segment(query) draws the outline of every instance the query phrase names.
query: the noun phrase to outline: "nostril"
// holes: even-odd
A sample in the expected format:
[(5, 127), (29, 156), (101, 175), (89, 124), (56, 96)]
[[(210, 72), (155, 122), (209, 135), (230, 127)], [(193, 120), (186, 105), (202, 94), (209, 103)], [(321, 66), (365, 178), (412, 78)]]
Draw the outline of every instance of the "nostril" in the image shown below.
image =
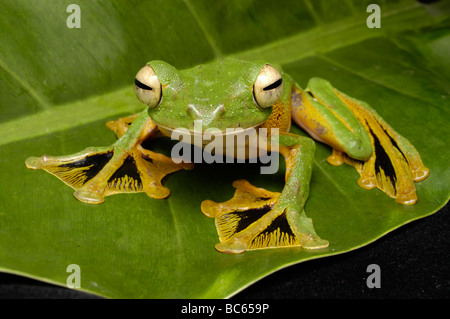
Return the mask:
[(207, 121), (208, 119), (211, 121), (219, 118), (224, 114), (225, 110), (225, 108), (223, 104), (221, 104), (214, 109), (213, 110), (214, 105), (211, 105), (205, 108), (205, 107), (201, 108), (201, 113), (198, 108), (192, 104), (188, 104), (187, 108), (187, 112), (190, 117), (195, 120), (201, 119)]
[(213, 112), (213, 118), (219, 118), (225, 111), (224, 105), (222, 104), (218, 106)]
[(189, 104), (187, 108), (187, 112), (190, 117), (195, 120), (196, 119), (200, 119), (201, 117), (201, 113), (196, 109), (194, 105), (190, 104)]

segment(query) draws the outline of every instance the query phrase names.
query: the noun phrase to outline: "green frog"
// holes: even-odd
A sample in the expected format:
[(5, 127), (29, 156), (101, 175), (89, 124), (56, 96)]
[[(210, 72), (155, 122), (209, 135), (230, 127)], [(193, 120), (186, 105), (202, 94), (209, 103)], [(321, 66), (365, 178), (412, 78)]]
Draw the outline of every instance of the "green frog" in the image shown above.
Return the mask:
[[(203, 137), (214, 128), (215, 138), (223, 139), (224, 149), (229, 148), (226, 138), (238, 128), (244, 133), (254, 128), (258, 141), (264, 138), (266, 144), (232, 146), (275, 150), (286, 158), (285, 185), (281, 192), (272, 192), (255, 186), (244, 180), (234, 181), (235, 195), (223, 204), (206, 199), (201, 205), (201, 211), (207, 216), (215, 219), (219, 240), (216, 250), (228, 253), (239, 253), (256, 249), (299, 247), (311, 250), (325, 248), (330, 244), (316, 233), (311, 219), (306, 216), (304, 206), (308, 197), (315, 147), (313, 139), (331, 146), (332, 152), (327, 160), (331, 165), (351, 164), (360, 173), (358, 184), (367, 189), (377, 187), (399, 203), (409, 205), (416, 203), (417, 199), (414, 183), (424, 179), (430, 174), (413, 145), (390, 126), (366, 103), (351, 97), (333, 87), (327, 80), (312, 77), (306, 89), (302, 89), (289, 74), (285, 73), (280, 66), (263, 61), (250, 62), (232, 58), (227, 58), (181, 71), (163, 61), (151, 61), (136, 74), (134, 87), (137, 97), (145, 106), (142, 112), (105, 124), (119, 137), (113, 145), (104, 147), (92, 147), (68, 156), (54, 156), (31, 157), (26, 160), (26, 167), (33, 169), (43, 169), (57, 177), (75, 190), (74, 196), (82, 202), (94, 204), (103, 203), (105, 196), (120, 193), (144, 192), (150, 197), (160, 199), (167, 197), (170, 192), (160, 181), (167, 175), (182, 169), (193, 169), (193, 163), (187, 159), (180, 160), (143, 148), (143, 143), (161, 136), (171, 136), (182, 127), (184, 143)], [(289, 133), (292, 120), (307, 132), (312, 138)], [(207, 148), (208, 144), (203, 141), (200, 147)], [(184, 137), (190, 134), (194, 137), (190, 140)]]

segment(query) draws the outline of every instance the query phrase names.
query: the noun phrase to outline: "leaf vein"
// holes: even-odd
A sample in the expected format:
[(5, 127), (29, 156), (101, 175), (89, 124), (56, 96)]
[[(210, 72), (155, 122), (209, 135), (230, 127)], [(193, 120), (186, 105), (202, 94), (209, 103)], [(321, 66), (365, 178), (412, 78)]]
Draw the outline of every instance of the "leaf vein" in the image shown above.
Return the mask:
[(220, 49), (213, 37), (208, 30), (190, 2), (189, 0), (185, 0), (184, 2), (189, 11), (197, 22), (205, 37), (207, 41), (211, 47), (216, 57), (219, 57), (223, 55), (223, 54)]
[(12, 77), (34, 100), (38, 103), (42, 110), (46, 110), (50, 108), (51, 106), (46, 99), (37, 92), (30, 84), (23, 80), (20, 76), (4, 63), (4, 61), (0, 60), (0, 68), (5, 71), (4, 72)]
[(402, 95), (415, 99), (420, 100), (426, 103), (430, 103), (434, 105), (432, 101), (429, 101), (420, 96), (418, 96), (389, 85), (380, 81), (378, 81), (373, 78), (367, 76), (363, 73), (359, 72), (356, 70), (350, 68), (332, 59), (321, 54), (318, 54), (315, 56), (344, 70), (357, 76), (365, 80), (376, 84), (383, 87), (401, 94)]

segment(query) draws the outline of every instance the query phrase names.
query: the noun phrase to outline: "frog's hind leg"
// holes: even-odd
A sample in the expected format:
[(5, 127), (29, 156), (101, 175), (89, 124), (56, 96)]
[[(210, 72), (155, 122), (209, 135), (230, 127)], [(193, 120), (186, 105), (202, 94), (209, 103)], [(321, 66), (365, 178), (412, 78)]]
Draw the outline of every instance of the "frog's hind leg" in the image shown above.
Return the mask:
[(352, 98), (336, 90), (336, 94), (341, 98), (357, 117), (369, 134), (373, 151), (370, 158), (364, 162), (356, 160), (344, 154), (344, 161), (350, 165), (354, 166), (361, 176), (358, 181), (358, 185), (364, 188), (369, 189), (377, 187), (389, 196), (396, 199), (398, 203), (409, 205), (415, 204), (418, 200), (414, 183), (424, 180), (429, 174), (429, 169), (425, 167), (418, 152), (412, 144), (405, 138), (399, 134), (386, 122), (366, 103)]
[(345, 162), (355, 167), (361, 176), (358, 181), (358, 185), (366, 189), (378, 188), (401, 204), (413, 204), (417, 202), (417, 197), (414, 183), (425, 179), (430, 172), (423, 164), (419, 154), (412, 144), (391, 127), (366, 103), (352, 98), (337, 90), (327, 81), (317, 78), (312, 78), (308, 85), (308, 89), (304, 91), (296, 87), (292, 92), (293, 107), (292, 118), (314, 138), (329, 145), (333, 148), (333, 154), (328, 158), (328, 162), (333, 165), (340, 165)]
[(78, 153), (67, 156), (61, 156), (55, 157), (51, 156), (33, 157), (27, 159), (25, 163), (29, 169), (42, 169), (57, 177), (75, 190), (74, 196), (82, 202), (94, 204), (103, 202), (105, 196), (119, 193), (144, 192), (149, 196), (155, 198), (163, 198), (168, 196), (170, 192), (166, 187), (162, 186), (161, 181), (166, 175), (184, 168), (189, 169), (189, 165), (184, 163), (176, 164), (168, 157), (142, 148), (141, 143), (155, 132), (156, 126), (146, 114), (144, 113), (134, 117), (133, 122), (121, 135), (120, 139), (111, 146), (107, 147), (88, 148)]
[[(302, 144), (292, 148), (284, 147), (279, 149), (286, 159), (287, 164), (286, 175), (286, 184), (282, 193), (272, 192), (254, 186), (244, 180), (234, 181), (233, 186), (237, 189), (232, 199), (226, 202), (218, 203), (208, 200), (204, 201), (201, 206), (202, 212), (207, 216), (215, 219), (220, 242), (216, 245), (216, 249), (222, 252), (233, 253), (239, 253), (249, 250), (272, 248), (299, 247), (306, 249), (318, 249), (328, 247), (328, 242), (322, 239), (316, 234), (311, 219), (306, 216), (303, 207), (309, 192), (309, 181), (311, 174), (309, 165), (312, 160), (312, 155), (314, 151), (314, 145), (311, 139), (305, 139)], [(294, 140), (302, 137), (292, 136)], [(304, 163), (304, 167), (295, 164)]]

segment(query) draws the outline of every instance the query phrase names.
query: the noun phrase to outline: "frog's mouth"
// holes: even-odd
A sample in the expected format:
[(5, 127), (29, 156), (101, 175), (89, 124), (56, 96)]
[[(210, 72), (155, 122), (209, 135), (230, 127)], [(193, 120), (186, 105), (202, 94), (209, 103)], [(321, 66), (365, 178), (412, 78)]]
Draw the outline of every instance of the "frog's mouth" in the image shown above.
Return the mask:
[(205, 130), (201, 130), (201, 126), (198, 127), (199, 129), (190, 130), (186, 128), (173, 128), (158, 124), (159, 123), (155, 122), (159, 129), (164, 135), (172, 138), (173, 139), (181, 139), (177, 136), (189, 136), (195, 138), (201, 138), (210, 141), (214, 138), (225, 137), (238, 136), (252, 136), (253, 134), (257, 134), (259, 129), (265, 121), (245, 128), (241, 127), (233, 128), (228, 128), (224, 130), (221, 130), (217, 128), (210, 128)]
[(248, 154), (257, 154), (251, 152), (256, 152), (260, 149), (267, 149), (267, 129), (264, 131), (260, 131), (263, 122), (247, 128), (232, 128), (224, 130), (214, 129), (209, 129), (202, 131), (189, 130), (185, 128), (171, 128), (158, 125), (159, 130), (165, 135), (169, 137), (173, 140), (178, 140), (182, 143), (190, 144), (196, 146), (212, 151), (216, 154), (222, 154), (226, 155), (233, 154), (235, 158), (250, 158), (254, 156)]

